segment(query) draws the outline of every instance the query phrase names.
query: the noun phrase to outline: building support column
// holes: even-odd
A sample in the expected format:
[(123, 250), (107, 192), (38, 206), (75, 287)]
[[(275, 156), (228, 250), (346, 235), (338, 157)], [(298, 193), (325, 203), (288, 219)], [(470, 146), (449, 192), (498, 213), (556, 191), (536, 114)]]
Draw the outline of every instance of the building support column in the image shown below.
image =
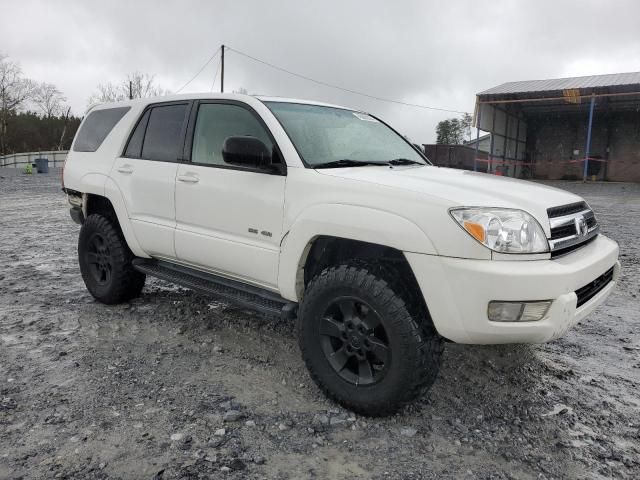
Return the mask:
[[(510, 165), (507, 160), (508, 140), (509, 132), (510, 120), (508, 112), (508, 106), (505, 109), (505, 129), (504, 134), (503, 149), (502, 162), (503, 166), (506, 166), (507, 176), (511, 176), (509, 175), (510, 171)], [(516, 177), (514, 172), (513, 177)]]
[(495, 173), (490, 169), (492, 168), (494, 151), (495, 135), (494, 136), (495, 128), (496, 110), (495, 106), (492, 106), (492, 124), (490, 142), (490, 149), (489, 156), (488, 169), (487, 173)]
[(602, 178), (605, 182), (608, 178), (608, 170), (609, 164), (611, 143), (612, 137), (612, 114), (609, 108), (609, 105), (607, 101), (606, 128), (606, 146), (604, 156), (605, 161), (603, 167), (603, 176)]
[(595, 96), (596, 95), (592, 94), (590, 104), (588, 125), (587, 134), (586, 144), (585, 149), (584, 168), (583, 173), (583, 182), (586, 182), (587, 178), (589, 158), (590, 154), (592, 131), (593, 118), (595, 102)]
[(519, 150), (519, 142), (520, 122), (520, 117), (518, 114), (516, 128), (515, 145), (514, 160), (515, 158), (516, 172), (514, 176), (519, 179), (522, 172), (522, 165), (520, 165), (520, 172), (517, 172), (519, 160), (518, 156)]
[(479, 150), (480, 125), (481, 125), (482, 104), (478, 104), (477, 127), (476, 141), (473, 168), (474, 171), (477, 171), (477, 161)]

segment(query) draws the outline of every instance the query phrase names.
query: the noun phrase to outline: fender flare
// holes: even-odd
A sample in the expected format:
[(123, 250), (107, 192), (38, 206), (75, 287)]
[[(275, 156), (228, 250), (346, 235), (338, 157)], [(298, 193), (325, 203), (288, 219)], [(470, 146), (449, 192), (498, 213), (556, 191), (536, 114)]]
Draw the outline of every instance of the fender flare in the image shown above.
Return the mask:
[(149, 258), (140, 245), (136, 237), (130, 221), (130, 219), (123, 196), (118, 186), (110, 177), (106, 177), (102, 196), (108, 199), (113, 207), (117, 217), (123, 235), (130, 249), (135, 256)]
[(299, 301), (303, 286), (299, 284), (306, 257), (314, 240), (320, 236), (330, 236), (367, 242), (416, 253), (437, 254), (436, 250), (426, 233), (411, 221), (397, 214), (368, 207), (344, 204), (323, 204), (312, 206), (304, 210), (294, 221), (282, 242), (278, 278), (278, 285), (281, 296), (292, 301)]
[(92, 173), (82, 176), (80, 181), (82, 186), (82, 214), (85, 220), (88, 217), (87, 212), (89, 195), (94, 195), (100, 197), (105, 198), (105, 192), (104, 185), (108, 177), (106, 175), (97, 173)]
[(108, 177), (106, 175), (99, 173), (90, 173), (83, 176), (78, 183), (82, 184), (82, 192), (88, 194), (92, 194), (103, 197), (105, 196), (105, 190), (104, 186), (106, 181)]

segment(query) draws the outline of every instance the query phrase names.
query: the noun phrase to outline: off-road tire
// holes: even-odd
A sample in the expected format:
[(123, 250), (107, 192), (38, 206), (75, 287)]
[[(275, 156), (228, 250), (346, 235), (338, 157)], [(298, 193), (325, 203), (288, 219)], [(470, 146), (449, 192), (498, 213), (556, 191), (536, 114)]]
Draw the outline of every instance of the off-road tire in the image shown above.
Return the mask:
[[(131, 263), (134, 257), (127, 244), (118, 225), (106, 217), (98, 214), (92, 214), (87, 217), (80, 230), (78, 245), (78, 256), (81, 273), (86, 286), (92, 296), (102, 303), (111, 305), (121, 303), (139, 296), (145, 282), (146, 276), (134, 269)], [(104, 245), (103, 264), (109, 267), (110, 275), (108, 279), (98, 279), (89, 257), (96, 238), (101, 238), (100, 243)]]
[[(356, 413), (372, 416), (384, 416), (392, 414), (424, 393), (435, 381), (440, 366), (444, 345), (443, 339), (437, 333), (423, 303), (418, 301), (393, 274), (387, 275), (380, 266), (361, 264), (345, 264), (327, 268), (310, 281), (305, 292), (298, 318), (298, 338), (303, 358), (313, 380), (327, 396)], [(391, 358), (385, 374), (377, 383), (366, 385), (356, 385), (342, 378), (331, 365), (321, 345), (320, 323), (326, 311), (327, 305), (344, 295), (358, 297), (376, 312), (387, 333), (389, 353)]]

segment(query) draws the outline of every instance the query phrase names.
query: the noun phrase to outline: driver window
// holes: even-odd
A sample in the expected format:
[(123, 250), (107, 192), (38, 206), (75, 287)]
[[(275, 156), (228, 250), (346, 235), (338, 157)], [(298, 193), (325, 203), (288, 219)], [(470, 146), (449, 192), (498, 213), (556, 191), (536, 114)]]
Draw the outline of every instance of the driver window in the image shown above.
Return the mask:
[(222, 150), (225, 139), (231, 136), (252, 136), (262, 141), (270, 151), (273, 151), (273, 144), (264, 128), (251, 112), (246, 109), (236, 105), (222, 104), (200, 104), (194, 131), (191, 162), (195, 163), (215, 165), (229, 165), (223, 160)]

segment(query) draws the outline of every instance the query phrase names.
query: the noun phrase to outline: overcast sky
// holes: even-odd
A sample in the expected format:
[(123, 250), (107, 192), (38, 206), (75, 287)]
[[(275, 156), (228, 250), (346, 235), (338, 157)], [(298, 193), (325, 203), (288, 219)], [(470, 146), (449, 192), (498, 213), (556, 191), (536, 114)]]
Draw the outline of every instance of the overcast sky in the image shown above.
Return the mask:
[[(635, 71), (640, 71), (640, 1), (495, 1), (485, 2), (441, 1), (244, 1), (96, 1), (0, 0), (0, 51), (20, 63), (26, 76), (58, 85), (77, 114), (82, 114), (97, 83), (122, 80), (132, 70), (155, 74), (159, 85), (174, 92), (193, 76), (221, 43), (300, 74), (369, 94), (418, 104), (472, 112), (477, 92), (508, 81)], [(230, 52), (226, 60), (225, 91), (244, 87), (251, 93), (314, 99), (355, 107), (379, 115), (418, 143), (433, 142), (436, 122), (455, 114), (389, 104), (328, 88), (281, 73)], [(183, 92), (210, 91), (218, 62), (213, 62)]]

